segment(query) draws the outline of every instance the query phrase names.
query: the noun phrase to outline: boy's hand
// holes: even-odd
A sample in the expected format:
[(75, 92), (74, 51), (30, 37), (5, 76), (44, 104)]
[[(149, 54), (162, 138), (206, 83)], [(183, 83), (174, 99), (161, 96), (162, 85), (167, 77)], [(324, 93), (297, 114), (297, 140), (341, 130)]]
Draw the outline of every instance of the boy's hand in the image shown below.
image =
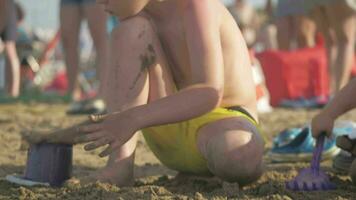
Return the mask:
[(330, 117), (329, 115), (324, 113), (321, 113), (319, 114), (313, 118), (312, 123), (312, 134), (314, 138), (318, 138), (319, 137), (321, 133), (325, 133), (328, 137), (331, 137), (334, 124), (334, 118)]
[(92, 142), (84, 147), (85, 150), (90, 151), (102, 146), (109, 145), (104, 151), (99, 154), (100, 157), (104, 157), (108, 155), (126, 143), (134, 134), (138, 129), (136, 128), (134, 119), (130, 115), (125, 112), (115, 114), (111, 114), (105, 117), (101, 122), (97, 122), (93, 124), (88, 125), (84, 125), (78, 128), (78, 132), (85, 133), (75, 139), (75, 142), (78, 143)]

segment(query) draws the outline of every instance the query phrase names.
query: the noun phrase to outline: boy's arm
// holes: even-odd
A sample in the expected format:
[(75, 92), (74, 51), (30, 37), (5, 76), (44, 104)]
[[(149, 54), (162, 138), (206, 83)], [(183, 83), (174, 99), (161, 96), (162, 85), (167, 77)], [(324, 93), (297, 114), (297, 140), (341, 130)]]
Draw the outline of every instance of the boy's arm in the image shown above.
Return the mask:
[(338, 93), (335, 96), (329, 104), (323, 109), (321, 113), (316, 116), (312, 121), (312, 126), (313, 136), (316, 136), (315, 137), (319, 136), (321, 132), (326, 132), (329, 136), (332, 134), (333, 124), (336, 119), (343, 114), (348, 111), (356, 107), (356, 79), (354, 79), (344, 88)]
[(339, 116), (352, 109), (356, 107), (356, 79), (354, 79), (338, 93), (335, 96), (332, 100), (325, 108), (323, 111), (323, 113), (327, 114), (334, 119), (338, 118)]
[(36, 130), (26, 131), (22, 131), (21, 133), (24, 140), (31, 144), (48, 143), (73, 144), (75, 144), (79, 143), (75, 141), (75, 137), (81, 136), (81, 132), (78, 131), (79, 128), (84, 125), (88, 125), (94, 123), (99, 123), (105, 119), (103, 118), (109, 117), (109, 115), (90, 115), (88, 120), (86, 120), (78, 124), (72, 126), (68, 128), (55, 130), (51, 131), (40, 131)]
[[(90, 134), (81, 140), (91, 141), (101, 139), (105, 141), (92, 145), (88, 149), (92, 149), (107, 144), (111, 145), (101, 156), (107, 155), (130, 139), (135, 131), (147, 127), (177, 122), (191, 119), (209, 112), (219, 105), (222, 97), (223, 83), (224, 76), (222, 51), (220, 43), (220, 38), (218, 18), (216, 10), (211, 0), (180, 0), (180, 10), (183, 16), (183, 23), (185, 30), (191, 66), (192, 85), (172, 95), (147, 104), (130, 109), (120, 113), (103, 123), (84, 127), (80, 130)], [(110, 125), (108, 121), (112, 121)]]

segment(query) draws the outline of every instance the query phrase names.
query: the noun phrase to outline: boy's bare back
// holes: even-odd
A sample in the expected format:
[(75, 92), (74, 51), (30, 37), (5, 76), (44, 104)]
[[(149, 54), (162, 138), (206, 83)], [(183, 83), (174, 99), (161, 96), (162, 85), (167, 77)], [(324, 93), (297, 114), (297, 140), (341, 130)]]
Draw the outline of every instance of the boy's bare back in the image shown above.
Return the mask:
[[(256, 99), (250, 61), (247, 47), (239, 29), (236, 24), (233, 18), (228, 11), (220, 1), (214, 0), (214, 5), (217, 18), (220, 34), (219, 40), (213, 42), (220, 42), (224, 65), (215, 67), (224, 67), (224, 92), (221, 106), (226, 107), (238, 105), (246, 108), (257, 119), (255, 104), (256, 104)], [(191, 80), (192, 73), (194, 73), (194, 69), (192, 69), (192, 57), (198, 59), (201, 53), (189, 51), (186, 41), (185, 31), (182, 22), (182, 15), (177, 7), (178, 0), (170, 0), (162, 2), (153, 2), (147, 6), (143, 14), (147, 16), (153, 23), (155, 27), (166, 55), (169, 59), (170, 68), (175, 82), (178, 89), (182, 89), (190, 85), (194, 84), (194, 80)]]

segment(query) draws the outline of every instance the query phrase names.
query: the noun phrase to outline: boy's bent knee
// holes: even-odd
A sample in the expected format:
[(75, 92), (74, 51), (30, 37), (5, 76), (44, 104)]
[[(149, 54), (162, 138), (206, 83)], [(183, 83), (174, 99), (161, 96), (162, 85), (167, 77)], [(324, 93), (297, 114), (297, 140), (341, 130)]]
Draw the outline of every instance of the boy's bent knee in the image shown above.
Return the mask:
[(244, 186), (254, 182), (258, 180), (263, 173), (264, 169), (263, 160), (262, 162), (262, 157), (257, 156), (255, 157), (255, 155), (250, 155), (250, 158), (240, 159), (239, 158), (231, 159), (224, 161), (224, 166), (220, 166), (215, 170), (214, 174), (220, 178), (226, 181), (231, 182), (235, 182), (239, 183), (240, 186)]
[[(222, 179), (226, 181), (233, 182), (238, 182), (241, 186), (249, 184), (255, 181), (262, 175), (264, 166), (263, 165), (263, 161), (264, 143), (261, 137), (257, 133), (253, 133), (245, 131), (235, 131), (234, 138), (230, 136), (223, 138), (230, 141), (226, 141), (227, 145), (215, 147), (208, 159), (208, 166), (212, 173)], [(220, 143), (222, 144), (226, 142)]]

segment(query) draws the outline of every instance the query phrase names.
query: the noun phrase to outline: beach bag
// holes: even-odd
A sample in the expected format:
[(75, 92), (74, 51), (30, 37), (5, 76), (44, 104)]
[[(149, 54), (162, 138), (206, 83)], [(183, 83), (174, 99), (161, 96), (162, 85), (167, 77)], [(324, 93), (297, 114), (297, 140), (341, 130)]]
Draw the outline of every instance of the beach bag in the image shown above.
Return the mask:
[(290, 100), (295, 99), (304, 98), (306, 99), (316, 97), (328, 96), (329, 92), (329, 81), (328, 74), (327, 59), (323, 48), (318, 47), (316, 48), (310, 48), (293, 51), (266, 51), (256, 55), (262, 65), (267, 87), (270, 94), (271, 102), (271, 106), (278, 106), (283, 100), (290, 99)]

